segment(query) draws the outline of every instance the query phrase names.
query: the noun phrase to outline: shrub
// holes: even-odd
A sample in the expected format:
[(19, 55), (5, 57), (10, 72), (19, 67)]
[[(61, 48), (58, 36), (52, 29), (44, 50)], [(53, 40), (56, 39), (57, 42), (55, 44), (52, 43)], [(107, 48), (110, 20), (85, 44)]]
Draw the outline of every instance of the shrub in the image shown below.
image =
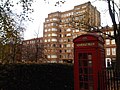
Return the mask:
[(3, 90), (17, 90), (15, 89), (22, 90), (28, 90), (26, 89), (33, 90), (73, 90), (73, 65), (59, 64), (9, 64), (7, 65), (0, 65), (0, 89)]

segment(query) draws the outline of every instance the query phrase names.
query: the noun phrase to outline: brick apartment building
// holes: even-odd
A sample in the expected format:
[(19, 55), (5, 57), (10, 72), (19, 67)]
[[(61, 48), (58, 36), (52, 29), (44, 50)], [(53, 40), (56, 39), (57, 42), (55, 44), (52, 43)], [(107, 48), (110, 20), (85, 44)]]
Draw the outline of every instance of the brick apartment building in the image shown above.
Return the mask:
[[(29, 61), (33, 61), (29, 59), (32, 59), (33, 57), (35, 61), (35, 54), (37, 49), (36, 50), (36, 45), (44, 49), (40, 49), (42, 54), (36, 53), (39, 55), (37, 55), (39, 59), (37, 60), (40, 61), (43, 57), (46, 58), (47, 58), (47, 62), (54, 63), (62, 63), (64, 62), (73, 63), (74, 54), (73, 39), (87, 32), (85, 31), (90, 29), (90, 26), (95, 27), (101, 26), (100, 25), (100, 14), (96, 7), (92, 6), (90, 2), (88, 2), (74, 7), (74, 9), (63, 12), (56, 12), (48, 14), (48, 16), (45, 20), (44, 24), (43, 37), (39, 38), (36, 38), (28, 40), (23, 41), (23, 47), (22, 60), (24, 61), (28, 60)], [(110, 39), (108, 35), (102, 34), (105, 39), (105, 50), (106, 62), (110, 63), (115, 61), (116, 54), (116, 50), (115, 41), (116, 40)], [(113, 31), (112, 27), (105, 27), (102, 29), (103, 33), (104, 33), (112, 35), (114, 34)], [(106, 67), (107, 66), (109, 65), (106, 63)], [(79, 22), (79, 26), (78, 24)], [(42, 56), (41, 58), (41, 54)]]
[(41, 37), (42, 38), (37, 38), (26, 40), (25, 39), (22, 43), (22, 62), (31, 63), (36, 62), (40, 63), (38, 62), (45, 62), (42, 60), (45, 60), (44, 53), (43, 49), (44, 50), (43, 42), (43, 38)]
[(108, 63), (111, 64), (113, 62), (114, 63), (116, 59), (116, 50), (115, 39), (110, 38), (108, 35), (109, 35), (113, 36), (114, 34), (113, 28), (111, 27), (107, 27), (109, 26), (103, 28), (103, 30), (104, 33), (109, 34), (107, 35), (104, 34), (103, 36), (105, 40), (105, 46), (104, 44), (105, 50), (105, 55), (106, 59), (105, 57), (106, 61), (106, 66), (109, 66)]
[[(23, 62), (35, 62), (35, 58), (36, 50), (38, 50), (37, 56), (38, 58), (37, 62), (47, 62), (42, 60), (46, 59), (46, 60), (49, 59), (47, 60), (51, 60), (44, 56), (48, 56), (43, 52), (48, 50), (43, 47), (46, 46), (43, 41), (44, 40), (41, 36), (41, 38), (37, 38), (26, 40), (23, 41), (22, 50), (22, 58)], [(105, 40), (105, 46), (104, 44), (105, 50), (105, 54), (106, 66), (109, 66), (108, 63), (111, 64), (112, 62), (114, 63), (116, 59), (115, 60), (116, 56), (116, 49), (115, 40), (110, 38), (108, 35), (109, 35), (113, 36), (114, 34), (112, 27), (108, 27), (108, 26), (103, 28), (100, 30), (104, 32), (103, 33), (109, 34), (107, 35), (101, 33), (97, 33), (103, 36)], [(64, 52), (64, 54), (69, 52), (70, 54), (72, 53), (73, 55), (73, 49), (71, 50), (68, 49), (72, 47), (67, 48), (69, 47), (65, 48), (69, 50), (66, 50), (66, 52)], [(71, 60), (73, 60), (71, 57), (68, 61), (66, 59), (66, 62), (71, 62), (69, 60), (73, 61)], [(68, 46), (70, 42), (68, 38), (68, 41), (65, 42), (68, 42)], [(80, 35), (85, 33), (81, 32)], [(60, 44), (60, 49), (62, 48)], [(63, 54), (58, 53), (61, 55)], [(55, 60), (53, 63), (56, 62)], [(54, 46), (56, 46), (55, 43)], [(46, 61), (49, 62), (51, 61)], [(60, 40), (62, 40), (61, 38)], [(72, 41), (71, 42), (72, 44)], [(61, 53), (61, 50), (60, 51)]]
[(73, 62), (74, 54), (73, 56), (74, 51), (73, 46), (73, 39), (82, 34), (87, 33), (84, 31), (89, 30), (90, 26), (91, 26), (95, 27), (100, 26), (100, 12), (89, 2), (76, 6), (71, 10), (70, 10), (63, 12), (56, 12), (48, 14), (48, 16), (45, 20), (44, 25), (43, 35), (43, 39), (45, 47), (45, 54), (49, 61), (50, 62), (54, 63), (59, 62), (59, 63), (66, 62)]

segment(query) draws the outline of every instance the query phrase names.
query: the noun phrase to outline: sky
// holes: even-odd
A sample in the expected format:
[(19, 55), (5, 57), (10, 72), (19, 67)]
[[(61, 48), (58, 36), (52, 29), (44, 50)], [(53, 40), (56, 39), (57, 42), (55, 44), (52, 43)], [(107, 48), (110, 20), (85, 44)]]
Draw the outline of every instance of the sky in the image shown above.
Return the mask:
[[(59, 0), (37, 0), (33, 3), (32, 7), (34, 10), (34, 12), (30, 15), (34, 20), (31, 22), (27, 22), (26, 25), (26, 31), (24, 33), (24, 38), (25, 40), (29, 39), (36, 38), (38, 34), (38, 37), (42, 37), (43, 35), (43, 24), (45, 20), (46, 17), (47, 19), (48, 14), (54, 12), (59, 11), (64, 12), (64, 11), (73, 9), (75, 5), (76, 6), (82, 4), (86, 2), (90, 1), (93, 6), (96, 6), (98, 11), (100, 11), (101, 15), (101, 26), (106, 26), (106, 25), (110, 26), (112, 25), (111, 18), (110, 18), (108, 9), (107, 2), (104, 0), (65, 0), (67, 1), (63, 4), (61, 4), (57, 6), (55, 6), (55, 2)], [(119, 3), (120, 5), (120, 2), (117, 2), (120, 0), (114, 0), (117, 4)]]

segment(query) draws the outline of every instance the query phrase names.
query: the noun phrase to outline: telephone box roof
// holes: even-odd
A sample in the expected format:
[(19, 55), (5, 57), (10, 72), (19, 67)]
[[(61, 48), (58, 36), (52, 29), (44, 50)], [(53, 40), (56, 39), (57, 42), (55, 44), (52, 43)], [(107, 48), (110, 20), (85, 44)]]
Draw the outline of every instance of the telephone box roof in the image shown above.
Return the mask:
[(75, 42), (84, 41), (90, 41), (97, 40), (102, 42), (103, 44), (104, 42), (104, 40), (102, 36), (94, 33), (87, 33), (89, 34), (84, 34), (77, 37), (73, 40), (74, 44)]

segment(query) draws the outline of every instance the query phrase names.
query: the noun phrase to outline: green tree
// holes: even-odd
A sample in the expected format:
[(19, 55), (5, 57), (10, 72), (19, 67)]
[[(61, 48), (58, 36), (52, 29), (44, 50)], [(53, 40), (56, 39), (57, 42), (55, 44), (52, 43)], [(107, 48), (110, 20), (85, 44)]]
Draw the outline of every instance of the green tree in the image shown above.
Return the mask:
[[(23, 37), (22, 38), (21, 33), (25, 30), (24, 25), (23, 26), (25, 20), (30, 20), (29, 16), (28, 15), (33, 12), (33, 8), (32, 10), (31, 7), (33, 0), (0, 0), (0, 50), (1, 48), (0, 53), (1, 53), (0, 58), (1, 62), (7, 63), (12, 62), (12, 63), (15, 62), (18, 50), (19, 50), (18, 48), (20, 44)], [(18, 12), (15, 8), (17, 7), (19, 9)]]

